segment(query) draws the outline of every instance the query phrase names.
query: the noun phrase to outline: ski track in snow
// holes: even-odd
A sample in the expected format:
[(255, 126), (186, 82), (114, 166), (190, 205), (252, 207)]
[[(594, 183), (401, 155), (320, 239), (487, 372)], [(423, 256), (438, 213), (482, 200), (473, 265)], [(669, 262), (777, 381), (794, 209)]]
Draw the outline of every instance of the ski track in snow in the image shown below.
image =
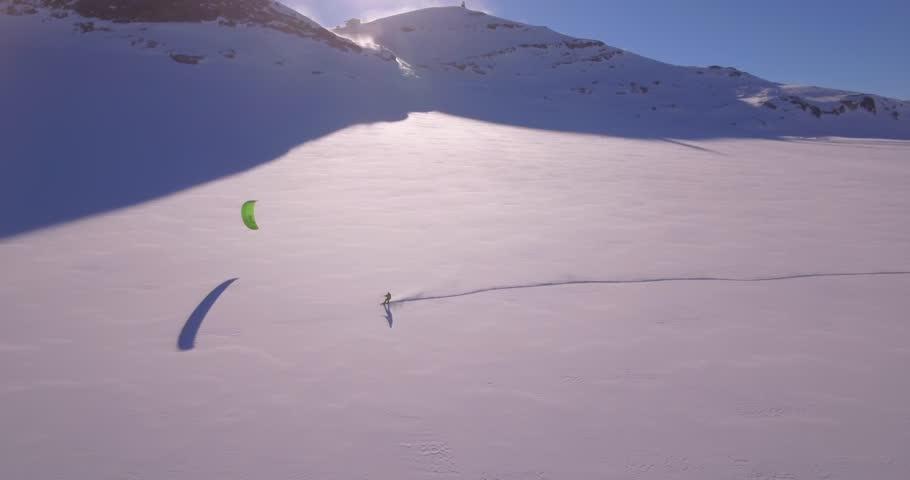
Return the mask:
[(768, 277), (743, 278), (705, 277), (675, 277), (617, 280), (576, 280), (491, 287), (451, 294), (441, 294), (429, 296), (415, 295), (392, 301), (391, 304), (397, 304), (433, 300), (456, 298), (498, 291), (537, 288), (577, 285), (598, 284), (633, 284), (679, 282), (764, 282), (826, 277), (886, 276), (901, 276), (910, 275), (910, 272), (900, 271), (884, 271), (880, 272), (817, 273), (802, 274)]

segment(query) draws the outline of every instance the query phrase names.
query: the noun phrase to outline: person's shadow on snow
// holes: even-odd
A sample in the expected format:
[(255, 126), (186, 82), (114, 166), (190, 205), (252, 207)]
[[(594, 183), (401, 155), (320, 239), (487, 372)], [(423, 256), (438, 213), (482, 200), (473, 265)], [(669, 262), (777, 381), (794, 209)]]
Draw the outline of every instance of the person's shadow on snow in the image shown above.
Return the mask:
[(392, 328), (394, 320), (393, 315), (391, 311), (390, 305), (384, 303), (383, 307), (385, 311), (385, 315), (384, 317), (387, 321), (390, 329), (391, 328)]

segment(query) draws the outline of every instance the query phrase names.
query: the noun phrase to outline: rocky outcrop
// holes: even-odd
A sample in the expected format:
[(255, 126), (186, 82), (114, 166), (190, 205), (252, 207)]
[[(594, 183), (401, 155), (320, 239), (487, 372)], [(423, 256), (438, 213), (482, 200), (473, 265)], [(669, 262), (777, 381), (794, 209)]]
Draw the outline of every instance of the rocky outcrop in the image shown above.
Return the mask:
[(182, 54), (173, 54), (173, 53), (169, 55), (171, 59), (178, 63), (194, 65), (199, 63), (205, 56), (192, 55)]
[(486, 28), (493, 30), (500, 28), (513, 29), (520, 28), (521, 26), (516, 24), (502, 23), (491, 23), (486, 25)]
[(317, 24), (276, 2), (269, 0), (13, 0), (17, 12), (38, 7), (51, 9), (56, 13), (71, 11), (83, 17), (119, 23), (208, 22), (218, 21), (223, 26), (256, 25), (290, 34), (323, 42), (335, 48), (346, 51), (360, 52), (362, 48), (350, 41), (337, 36)]
[(864, 96), (860, 99), (856, 96), (847, 99), (841, 100), (842, 105), (853, 112), (859, 108), (871, 113), (877, 114), (877, 109), (875, 101), (871, 96)]
[[(820, 101), (813, 99), (809, 99), (796, 95), (788, 95), (777, 97), (777, 100), (797, 106), (803, 111), (810, 113), (817, 118), (821, 118), (826, 115), (837, 116), (860, 110), (876, 115), (881, 111), (887, 112), (895, 119), (899, 119), (900, 115), (896, 106), (892, 105), (885, 99), (876, 100), (875, 96), (860, 94), (854, 94), (842, 98), (836, 101)], [(769, 100), (762, 103), (766, 108), (777, 109), (778, 105)]]

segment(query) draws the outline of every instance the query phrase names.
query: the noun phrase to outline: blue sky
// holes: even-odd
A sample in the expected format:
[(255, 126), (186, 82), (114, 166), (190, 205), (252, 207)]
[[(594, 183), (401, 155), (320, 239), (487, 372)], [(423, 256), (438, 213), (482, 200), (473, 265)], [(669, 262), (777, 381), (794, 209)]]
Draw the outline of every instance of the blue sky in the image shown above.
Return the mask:
[[(910, 0), (767, 0), (746, 2), (734, 0), (468, 0), (468, 7), (487, 11), (501, 17), (547, 27), (569, 35), (596, 39), (665, 62), (684, 65), (714, 65), (733, 66), (770, 80), (798, 84), (808, 84), (868, 92), (910, 100)], [(352, 17), (370, 19), (432, 5), (455, 5), (457, 1), (418, 0), (286, 0), (289, 4), (328, 27), (337, 25)]]

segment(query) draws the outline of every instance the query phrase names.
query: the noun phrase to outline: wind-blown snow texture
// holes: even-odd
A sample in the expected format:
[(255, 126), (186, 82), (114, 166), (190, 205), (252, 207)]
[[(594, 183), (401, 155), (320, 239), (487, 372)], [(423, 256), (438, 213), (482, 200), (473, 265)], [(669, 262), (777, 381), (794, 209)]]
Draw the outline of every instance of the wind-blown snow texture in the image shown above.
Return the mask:
[[(482, 50), (473, 43), (456, 49), (447, 38), (436, 59), (421, 48), (438, 26), (476, 30), (468, 37), (500, 50), (526, 42), (576, 41), (546, 30), (486, 26), (511, 22), (459, 9), (428, 10), (362, 25), (354, 42), (290, 33), (244, 16), (122, 23), (80, 17), (71, 2), (0, 2), (0, 163), (0, 199), (8, 208), (0, 239), (0, 478), (18, 479), (385, 479), (904, 479), (910, 475), (905, 446), (910, 443), (909, 323), (910, 256), (910, 151), (905, 118), (888, 118), (881, 99), (821, 118), (790, 102), (767, 108), (753, 87), (768, 83), (727, 70), (672, 67), (626, 53), (598, 62), (576, 61), (550, 68), (567, 51), (596, 55), (604, 46), (529, 48), (503, 54), (484, 75), (457, 65)], [(632, 94), (571, 92), (586, 74), (631, 86), (632, 72), (665, 73), (676, 110), (649, 110), (659, 88)], [(846, 106), (839, 92), (769, 85), (768, 100), (789, 96)], [(243, 227), (239, 205), (256, 198), (258, 232)], [(766, 128), (742, 120), (770, 112), (787, 118)], [(396, 302), (388, 312), (378, 305), (387, 290)], [(689, 280), (706, 278), (768, 279), (744, 282)], [(710, 102), (730, 98), (734, 103), (715, 112)], [(812, 131), (844, 136), (811, 139)], [(750, 93), (737, 101), (733, 84)], [(425, 35), (409, 47), (404, 37)]]

